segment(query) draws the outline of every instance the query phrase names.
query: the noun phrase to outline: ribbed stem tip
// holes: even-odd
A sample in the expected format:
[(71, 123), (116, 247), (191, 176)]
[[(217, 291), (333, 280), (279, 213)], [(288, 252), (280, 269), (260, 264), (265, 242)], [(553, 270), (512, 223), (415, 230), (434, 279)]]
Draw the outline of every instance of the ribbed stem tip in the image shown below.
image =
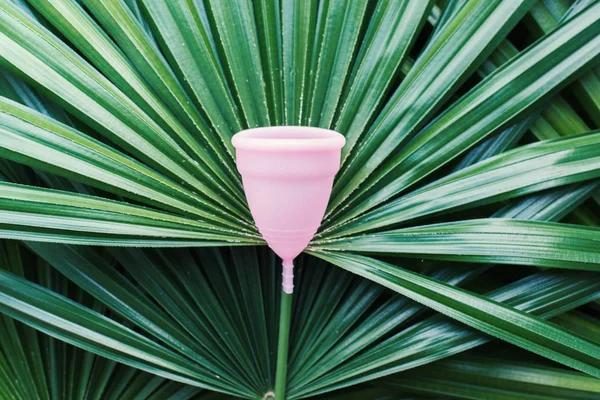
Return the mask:
[(288, 294), (292, 294), (294, 285), (293, 284), (293, 260), (283, 260), (283, 274), (282, 272), (283, 280), (283, 291)]

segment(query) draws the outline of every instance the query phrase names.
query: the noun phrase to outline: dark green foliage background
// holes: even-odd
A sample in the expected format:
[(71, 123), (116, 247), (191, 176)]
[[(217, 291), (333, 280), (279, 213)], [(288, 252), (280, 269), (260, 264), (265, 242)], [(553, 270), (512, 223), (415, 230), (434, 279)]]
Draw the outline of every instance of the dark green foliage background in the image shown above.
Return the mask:
[(286, 398), (334, 399), (600, 399), (600, 180), (600, 2), (591, 0), (442, 0), (0, 0), (0, 351), (0, 399), (181, 399), (268, 398), (274, 386), (281, 282), (279, 262), (260, 237), (247, 207), (229, 138), (247, 127), (286, 125), (320, 126), (341, 132), (348, 139), (329, 207), (320, 231), (297, 262)]

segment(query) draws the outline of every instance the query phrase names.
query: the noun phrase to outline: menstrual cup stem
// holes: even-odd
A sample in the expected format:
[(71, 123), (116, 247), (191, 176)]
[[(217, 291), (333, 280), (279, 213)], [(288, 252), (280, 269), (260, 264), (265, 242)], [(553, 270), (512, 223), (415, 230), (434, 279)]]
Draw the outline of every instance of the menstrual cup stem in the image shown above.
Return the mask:
[(293, 260), (283, 260), (283, 281), (282, 279), (283, 291), (288, 294), (293, 293)]
[(287, 375), (288, 348), (291, 316), (292, 300), (292, 296), (291, 291), (288, 295), (284, 290), (282, 294), (280, 310), (280, 319), (278, 347), (275, 389), (275, 400), (284, 400), (285, 398)]

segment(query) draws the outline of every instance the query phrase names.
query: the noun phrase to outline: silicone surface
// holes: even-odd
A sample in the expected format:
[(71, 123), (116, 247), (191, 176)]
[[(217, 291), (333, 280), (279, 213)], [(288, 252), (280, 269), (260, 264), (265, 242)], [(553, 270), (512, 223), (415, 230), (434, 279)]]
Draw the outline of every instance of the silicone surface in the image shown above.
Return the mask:
[(259, 230), (271, 249), (284, 260), (284, 290), (288, 293), (292, 293), (292, 262), (306, 247), (316, 232), (323, 218), (331, 192), (334, 178), (340, 166), (341, 150), (345, 143), (345, 137), (334, 131), (312, 127), (281, 126), (277, 127), (254, 128), (242, 131), (233, 136), (232, 143), (236, 150), (236, 161), (237, 167), (242, 176), (244, 189), (252, 215)]

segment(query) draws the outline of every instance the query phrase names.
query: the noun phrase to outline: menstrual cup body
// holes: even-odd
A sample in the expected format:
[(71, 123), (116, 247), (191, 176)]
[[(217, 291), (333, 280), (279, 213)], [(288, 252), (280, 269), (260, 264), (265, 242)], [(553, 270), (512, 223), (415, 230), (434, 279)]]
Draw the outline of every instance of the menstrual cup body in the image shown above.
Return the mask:
[(286, 126), (249, 129), (236, 134), (232, 141), (236, 151), (236, 165), (242, 176), (245, 193), (257, 227), (272, 250), (291, 266), (291, 261), (304, 250), (316, 232), (324, 215), (332, 188), (334, 177), (340, 166), (341, 150), (345, 142), (343, 136), (333, 131), (311, 127), (296, 127)]
[(304, 250), (318, 229), (324, 215), (332, 188), (334, 177), (340, 165), (340, 152), (323, 150), (285, 151), (284, 152), (238, 149), (236, 153), (238, 169), (242, 175), (244, 188), (251, 212), (261, 234), (276, 254), (283, 259), (291, 261)]

